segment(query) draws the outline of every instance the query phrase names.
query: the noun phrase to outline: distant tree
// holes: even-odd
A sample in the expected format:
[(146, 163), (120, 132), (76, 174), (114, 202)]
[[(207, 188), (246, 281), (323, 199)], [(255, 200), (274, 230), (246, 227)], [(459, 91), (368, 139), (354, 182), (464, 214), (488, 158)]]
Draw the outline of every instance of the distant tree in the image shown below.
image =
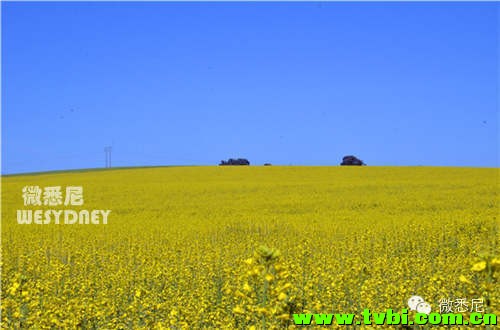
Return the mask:
[(340, 163), (340, 165), (345, 166), (359, 166), (366, 165), (363, 161), (352, 155), (348, 155), (343, 157), (342, 163)]
[(241, 158), (235, 159), (231, 158), (227, 161), (221, 160), (220, 164), (219, 164), (220, 166), (231, 165), (250, 165), (250, 163), (247, 159)]

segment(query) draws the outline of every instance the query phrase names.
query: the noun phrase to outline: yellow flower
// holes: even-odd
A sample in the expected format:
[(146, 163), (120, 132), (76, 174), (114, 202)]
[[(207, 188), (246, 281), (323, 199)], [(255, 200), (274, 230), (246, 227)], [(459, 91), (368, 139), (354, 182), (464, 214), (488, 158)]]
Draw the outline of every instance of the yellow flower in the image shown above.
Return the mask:
[(486, 269), (486, 262), (484, 261), (480, 261), (472, 266), (471, 270), (473, 271), (480, 272)]
[[(300, 329), (293, 326), (293, 313), (317, 313), (355, 309), (361, 305), (376, 310), (401, 305), (401, 301), (419, 293), (426, 300), (459, 294), (475, 298), (490, 297), (491, 312), (498, 314), (496, 278), (500, 275), (500, 254), (486, 245), (497, 237), (497, 221), (491, 215), (491, 209), (483, 207), (491, 202), (491, 192), (497, 187), (491, 177), (497, 175), (497, 169), (367, 168), (362, 170), (331, 167), (305, 168), (277, 167), (264, 169), (257, 166), (248, 168), (227, 168), (199, 167), (146, 169), (40, 175), (28, 179), (41, 187), (71, 184), (83, 184), (86, 199), (83, 209), (113, 209), (108, 226), (43, 226), (20, 226), (16, 224), (16, 210), (21, 208), (20, 187), (28, 182), (26, 177), (7, 177), (3, 186), (5, 196), (15, 196), (5, 201), (5, 237), (11, 238), (3, 248), (5, 256), (0, 264), (5, 293), (2, 298), (2, 321), (10, 327), (76, 329), (86, 315), (94, 315), (92, 322), (95, 328), (170, 329)], [(426, 252), (437, 251), (433, 258), (423, 258), (414, 263), (416, 255), (407, 253), (406, 247), (420, 247)], [(416, 278), (431, 278), (424, 290)], [(410, 179), (415, 189), (398, 189)], [(442, 230), (436, 230), (436, 212), (442, 220)], [(456, 205), (464, 206), (459, 218), (454, 211)], [(261, 244), (270, 244), (253, 253), (252, 249)], [(477, 254), (487, 247), (489, 253)], [(395, 261), (387, 268), (389, 257)], [(478, 240), (469, 239), (477, 232)], [(447, 253), (453, 246), (452, 259)], [(411, 270), (412, 277), (402, 276)], [(279, 258), (278, 247), (284, 252)]]
[(9, 290), (9, 293), (12, 295), (14, 295), (19, 287), (20, 285), (20, 283), (16, 282), (15, 283), (14, 282)]
[(256, 312), (262, 314), (267, 314), (267, 312), (266, 308), (262, 307), (260, 307), (256, 309)]
[(244, 311), (242, 307), (238, 305), (239, 306), (234, 307), (233, 309), (233, 313), (238, 314), (244, 314)]
[(463, 275), (459, 275), (461, 276), (459, 278), (460, 282), (465, 283), (472, 284), (472, 282)]
[(235, 294), (237, 297), (241, 297), (242, 298), (246, 296), (240, 291), (238, 289), (235, 293)]
[(267, 274), (266, 273), (265, 278), (268, 282), (271, 282), (274, 278), (275, 277), (271, 274)]
[(251, 292), (252, 290), (252, 289), (248, 283), (245, 283), (243, 287), (243, 290), (247, 292)]
[(284, 291), (291, 287), (292, 287), (291, 283), (287, 283), (284, 285), (279, 290), (280, 292)]

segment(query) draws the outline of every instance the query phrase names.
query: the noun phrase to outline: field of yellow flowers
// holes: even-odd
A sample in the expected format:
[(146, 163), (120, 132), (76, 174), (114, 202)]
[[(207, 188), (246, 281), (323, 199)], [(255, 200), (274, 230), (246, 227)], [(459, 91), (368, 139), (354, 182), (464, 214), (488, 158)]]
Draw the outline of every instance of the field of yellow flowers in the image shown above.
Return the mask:
[[(1, 314), (2, 328), (46, 328), (127, 329), (196, 328), (251, 329), (293, 328), (291, 313), (358, 313), (365, 308), (379, 312), (391, 308), (397, 311), (407, 307), (407, 299), (413, 295), (423, 296), (436, 312), (441, 299), (483, 299), (485, 312), (500, 314), (500, 286), (498, 282), (500, 262), (498, 190), (499, 168), (383, 167), (235, 167), (172, 167), (121, 169), (11, 176), (2, 177), (2, 271)], [(25, 209), (22, 192), (24, 186), (83, 186), (84, 204), (75, 209), (111, 209), (107, 224), (17, 224), (16, 210)], [(55, 208), (42, 205), (34, 208), (48, 209)]]

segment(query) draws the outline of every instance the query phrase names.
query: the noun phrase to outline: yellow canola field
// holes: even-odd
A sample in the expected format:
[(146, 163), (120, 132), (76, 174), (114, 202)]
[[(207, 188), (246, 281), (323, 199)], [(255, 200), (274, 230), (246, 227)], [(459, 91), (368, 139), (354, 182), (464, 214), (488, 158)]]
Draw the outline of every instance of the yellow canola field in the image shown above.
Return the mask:
[[(2, 328), (121, 329), (181, 328), (264, 329), (293, 327), (292, 313), (360, 313), (365, 307), (375, 312), (408, 308), (407, 301), (413, 295), (420, 295), (438, 312), (441, 299), (483, 299), (485, 312), (500, 315), (500, 286), (498, 282), (500, 263), (498, 190), (499, 168), (380, 167), (301, 167), (297, 166), (227, 167), (175, 167), (120, 169), (11, 176), (2, 177), (2, 291), (1, 296)], [(106, 224), (18, 224), (15, 211), (26, 209), (70, 209), (82, 210), (111, 210)], [(82, 186), (84, 202), (81, 206), (24, 206), (22, 190), (27, 186)]]

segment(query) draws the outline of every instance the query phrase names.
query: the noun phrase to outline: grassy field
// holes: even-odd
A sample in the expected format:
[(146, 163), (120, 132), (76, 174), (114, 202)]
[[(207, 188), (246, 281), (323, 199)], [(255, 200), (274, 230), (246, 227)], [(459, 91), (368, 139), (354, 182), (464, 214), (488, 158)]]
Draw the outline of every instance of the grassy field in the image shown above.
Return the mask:
[[(2, 328), (106, 328), (274, 328), (291, 327), (291, 313), (358, 313), (366, 307), (379, 313), (391, 308), (397, 311), (406, 308), (409, 296), (420, 295), (438, 312), (440, 299), (483, 299), (485, 312), (500, 314), (500, 287), (497, 283), (500, 265), (498, 189), (500, 169), (476, 168), (385, 167), (181, 167), (130, 169), (2, 177)], [(17, 209), (70, 209), (111, 209), (108, 224), (17, 224)], [(23, 186), (83, 186), (83, 206), (24, 206), (22, 194)]]

